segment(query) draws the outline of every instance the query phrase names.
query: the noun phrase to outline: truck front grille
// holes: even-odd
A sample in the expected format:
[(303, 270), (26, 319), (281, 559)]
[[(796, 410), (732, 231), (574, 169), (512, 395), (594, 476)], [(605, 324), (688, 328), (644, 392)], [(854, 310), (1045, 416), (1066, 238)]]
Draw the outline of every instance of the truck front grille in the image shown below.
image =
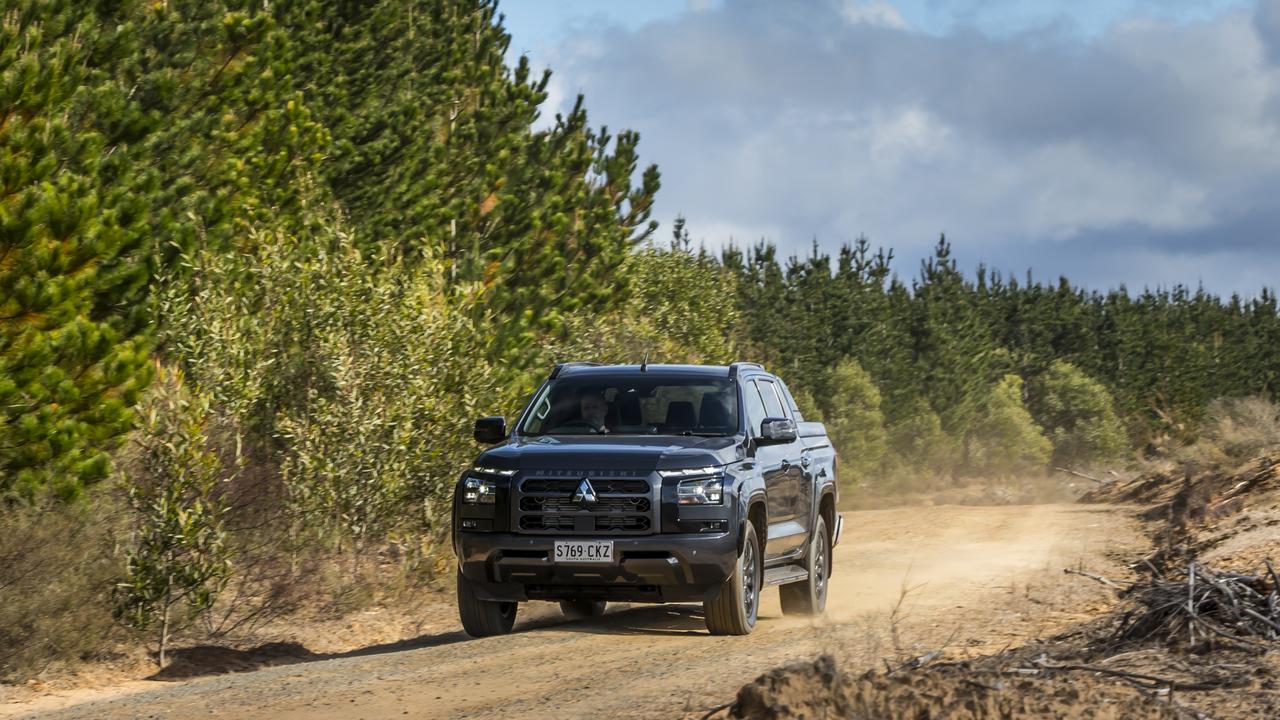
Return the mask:
[[(582, 505), (573, 501), (571, 496), (526, 496), (521, 499), (520, 506), (522, 511), (541, 513), (575, 513), (583, 509)], [(651, 507), (651, 503), (648, 497), (635, 496), (617, 497), (601, 496), (594, 505), (590, 506), (590, 510), (594, 513), (648, 513)]]
[[(522, 485), (523, 493), (530, 494), (574, 495), (583, 478), (576, 478), (533, 478), (525, 480)], [(625, 494), (648, 494), (650, 490), (649, 481), (642, 479), (598, 479), (592, 478), (591, 482), (598, 495)]]
[[(518, 499), (513, 508), (516, 517), (514, 525), (521, 533), (540, 534), (617, 535), (652, 533), (656, 525), (657, 491), (645, 478), (593, 477), (589, 472), (572, 477), (539, 477), (527, 478), (518, 483)], [(589, 479), (596, 496), (595, 502), (573, 501), (584, 478)]]

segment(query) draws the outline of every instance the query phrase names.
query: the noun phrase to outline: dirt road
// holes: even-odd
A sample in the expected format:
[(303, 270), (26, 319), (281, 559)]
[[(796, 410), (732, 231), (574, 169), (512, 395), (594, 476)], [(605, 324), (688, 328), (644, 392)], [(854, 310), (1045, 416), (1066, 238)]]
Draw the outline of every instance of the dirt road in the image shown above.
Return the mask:
[(759, 625), (750, 637), (717, 638), (706, 635), (699, 606), (623, 606), (594, 621), (565, 622), (550, 604), (529, 604), (512, 636), (471, 641), (450, 625), (393, 648), (372, 648), (331, 659), (176, 683), (148, 683), (95, 693), (96, 699), (56, 710), (57, 698), (24, 707), (0, 708), (0, 713), (60, 718), (186, 718), (215, 716), (280, 720), (295, 718), (499, 718), (591, 717), (636, 718), (697, 716), (731, 697), (739, 686), (776, 664), (825, 652), (854, 667), (944, 647), (952, 654), (987, 652), (1058, 628), (1099, 597), (1093, 585), (1062, 574), (1063, 567), (1114, 570), (1110, 556), (1132, 554), (1144, 544), (1123, 508), (1044, 504), (1040, 506), (911, 508), (845, 513), (845, 539), (836, 551), (828, 613), (818, 620), (781, 616), (775, 589), (765, 593)]

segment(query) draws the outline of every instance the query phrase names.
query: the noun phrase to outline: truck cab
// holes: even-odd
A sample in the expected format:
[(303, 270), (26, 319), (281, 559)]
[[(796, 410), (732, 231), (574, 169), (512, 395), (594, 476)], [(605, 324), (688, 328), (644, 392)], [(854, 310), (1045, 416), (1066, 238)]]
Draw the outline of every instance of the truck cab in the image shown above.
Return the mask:
[(831, 551), (841, 535), (835, 453), (821, 423), (805, 421), (783, 381), (752, 362), (721, 366), (566, 364), (558, 364), (511, 427), (500, 417), (484, 417), (475, 422), (474, 438), (489, 446), (458, 479), (453, 506), (453, 544), (458, 560), (457, 597), (463, 628), (474, 637), (510, 632), (521, 601), (556, 600), (570, 617), (601, 615), (607, 602), (701, 602), (712, 634), (747, 634), (755, 627), (761, 589), (779, 584), (784, 613), (822, 613), (831, 569)]

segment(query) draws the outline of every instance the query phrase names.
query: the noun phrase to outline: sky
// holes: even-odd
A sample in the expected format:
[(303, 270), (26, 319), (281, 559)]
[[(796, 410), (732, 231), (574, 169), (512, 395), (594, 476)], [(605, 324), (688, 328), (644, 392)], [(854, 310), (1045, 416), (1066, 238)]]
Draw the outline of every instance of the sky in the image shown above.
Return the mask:
[(686, 217), (692, 237), (712, 248), (769, 239), (785, 254), (807, 253), (814, 243), (830, 254), (859, 235), (895, 251), (898, 272), (911, 277), (944, 232), (963, 268), (986, 267), (1053, 283), (1060, 274), (1096, 290), (1187, 285), (1249, 296), (1280, 284), (1280, 0), (1075, 0), (542, 0), (500, 0), (514, 54), (554, 72), (543, 117), (550, 119), (582, 93), (593, 124), (639, 131), (641, 160), (659, 165), (663, 185), (653, 212), (665, 239), (677, 214)]

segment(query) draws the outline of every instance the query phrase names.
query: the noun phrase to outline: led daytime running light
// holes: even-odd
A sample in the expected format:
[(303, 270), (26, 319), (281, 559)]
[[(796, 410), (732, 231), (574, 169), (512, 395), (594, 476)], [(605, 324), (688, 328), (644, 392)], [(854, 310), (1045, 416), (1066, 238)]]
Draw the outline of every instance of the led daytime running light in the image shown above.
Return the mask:
[(697, 477), (721, 474), (722, 470), (716, 467), (704, 467), (702, 468), (692, 468), (677, 470), (660, 470), (659, 475), (664, 478), (678, 478)]

